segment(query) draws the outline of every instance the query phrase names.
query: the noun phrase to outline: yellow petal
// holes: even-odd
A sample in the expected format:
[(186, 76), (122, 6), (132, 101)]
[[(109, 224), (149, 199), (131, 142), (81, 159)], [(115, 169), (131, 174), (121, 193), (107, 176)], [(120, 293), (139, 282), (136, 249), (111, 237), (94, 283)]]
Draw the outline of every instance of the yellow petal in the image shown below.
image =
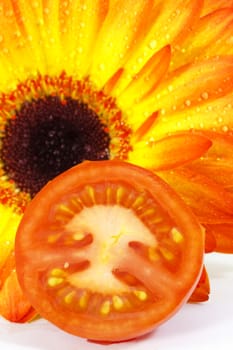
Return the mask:
[(196, 105), (200, 105), (204, 103), (209, 102), (225, 95), (229, 92), (233, 90), (233, 57), (224, 56), (220, 58), (213, 58), (199, 62), (195, 64), (188, 64), (171, 73), (168, 78), (164, 80), (164, 81), (155, 93), (154, 99), (155, 109), (164, 109), (169, 113)]
[(1, 221), (0, 230), (0, 268), (4, 264), (10, 252), (14, 247), (15, 234), (22, 216), (15, 213), (12, 208), (5, 206), (2, 204), (0, 204), (0, 223)]
[[(93, 50), (95, 45), (97, 36), (101, 25), (104, 20), (108, 10), (108, 0), (83, 0), (75, 1), (69, 0), (67, 1), (60, 1), (60, 12), (59, 12), (61, 40), (63, 59), (63, 67), (67, 73), (80, 77), (82, 77), (86, 74), (90, 64), (94, 56)], [(52, 4), (55, 1), (51, 0)]]
[(179, 0), (180, 1), (167, 0), (166, 3), (162, 0), (150, 1), (154, 4), (149, 6), (145, 14), (135, 39), (135, 44), (132, 50), (131, 49), (124, 65), (124, 74), (122, 75), (118, 84), (118, 94), (127, 86), (130, 81), (142, 68), (153, 55), (164, 47), (168, 45), (174, 46), (183, 41), (185, 37), (189, 35), (194, 22), (195, 22), (198, 17), (202, 7), (203, 1)]
[[(173, 132), (179, 129), (202, 128), (209, 128), (210, 125), (214, 126), (214, 120), (211, 107), (211, 103), (218, 105), (218, 99), (233, 90), (233, 57), (224, 56), (220, 58), (214, 58), (193, 64), (188, 64), (171, 73), (153, 93), (146, 99), (133, 106), (128, 114), (129, 121), (136, 126), (139, 124), (146, 112), (150, 115), (155, 110), (161, 110), (157, 125), (158, 127), (154, 132), (153, 137), (159, 137), (167, 131)], [(208, 107), (212, 117), (199, 117), (198, 111), (206, 110), (208, 113)], [(184, 114), (187, 119), (185, 125), (183, 123)], [(222, 110), (219, 116), (226, 113)]]
[[(170, 63), (171, 55), (171, 51), (170, 46), (166, 46), (158, 52), (153, 56), (151, 58), (142, 69), (140, 72), (138, 72), (130, 83), (117, 99), (118, 105), (123, 106), (125, 110), (135, 103), (137, 103), (144, 98), (154, 90), (160, 82), (166, 73), (168, 69)], [(117, 94), (118, 87), (116, 83), (112, 92), (113, 95)]]
[(136, 33), (140, 26), (141, 19), (144, 18), (144, 12), (150, 7), (151, 9), (151, 0), (148, 3), (143, 0), (133, 1), (135, 0), (119, 0), (117, 1), (113, 1), (106, 18), (101, 29), (95, 45), (94, 50), (92, 53), (92, 65), (90, 69), (90, 74), (95, 83), (100, 87), (109, 80), (116, 71), (123, 66), (126, 56), (135, 44), (134, 41), (136, 37)]

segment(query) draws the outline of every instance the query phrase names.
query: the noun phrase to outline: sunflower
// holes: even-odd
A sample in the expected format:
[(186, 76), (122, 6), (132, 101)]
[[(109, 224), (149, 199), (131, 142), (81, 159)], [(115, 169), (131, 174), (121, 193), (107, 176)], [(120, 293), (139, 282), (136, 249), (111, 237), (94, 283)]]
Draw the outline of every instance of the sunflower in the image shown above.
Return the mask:
[(233, 253), (233, 38), (233, 1), (173, 0), (110, 0), (33, 0), (0, 0), (0, 214), (1, 218), (0, 239), (0, 313), (10, 320), (22, 322), (31, 318), (34, 313), (18, 286), (14, 265), (14, 239), (18, 224), (29, 201), (49, 180), (74, 165), (86, 160), (119, 159), (145, 167), (156, 173), (170, 184), (191, 208), (206, 231), (206, 251)]

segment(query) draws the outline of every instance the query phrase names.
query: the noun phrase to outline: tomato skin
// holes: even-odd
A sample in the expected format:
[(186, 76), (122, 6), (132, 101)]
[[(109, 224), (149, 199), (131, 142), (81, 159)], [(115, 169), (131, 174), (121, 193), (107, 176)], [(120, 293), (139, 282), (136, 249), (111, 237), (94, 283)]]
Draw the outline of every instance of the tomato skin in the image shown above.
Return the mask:
[[(68, 170), (47, 184), (35, 197), (29, 205), (20, 224), (16, 237), (15, 253), (18, 278), (23, 291), (39, 314), (67, 332), (83, 337), (99, 341), (121, 341), (138, 337), (150, 331), (171, 317), (189, 298), (195, 288), (201, 273), (203, 264), (204, 242), (203, 231), (193, 215), (182, 201), (166, 183), (149, 171), (125, 162), (113, 160), (105, 161), (85, 162)], [(107, 200), (111, 212), (114, 201), (120, 198), (127, 207), (126, 212), (120, 208), (120, 215), (128, 215), (130, 196), (135, 189), (136, 196), (133, 203), (140, 202), (140, 196), (149, 196), (145, 203), (155, 203), (158, 211), (164, 220), (158, 239), (162, 242), (158, 255), (154, 250), (150, 261), (145, 252), (150, 252), (150, 240), (145, 232), (145, 240), (134, 243), (132, 238), (126, 245), (121, 244), (122, 252), (117, 250), (114, 242), (108, 250), (104, 250), (100, 258), (103, 264), (99, 267), (96, 258), (95, 242), (102, 237), (92, 235), (92, 241), (85, 235), (86, 245), (71, 241), (67, 228), (70, 221), (69, 210), (73, 211), (72, 204), (60, 219), (59, 204), (68, 202), (73, 203), (70, 196), (80, 194), (88, 209), (95, 207), (102, 209), (101, 203)], [(130, 283), (124, 276), (123, 292), (118, 290), (122, 285), (113, 279), (113, 292), (107, 290), (108, 283), (98, 271), (106, 271), (106, 265), (119, 276), (119, 271), (126, 271), (132, 279)], [(167, 226), (171, 229), (174, 224), (182, 234), (185, 242), (180, 244), (164, 238), (162, 232)], [(55, 216), (59, 217), (63, 232), (65, 226), (67, 231), (61, 235), (59, 230), (50, 236), (50, 226)], [(143, 222), (147, 208), (142, 210), (137, 206)], [(86, 275), (91, 277), (86, 286), (87, 294), (83, 286)], [(59, 272), (69, 259), (69, 268), (64, 272)], [(124, 190), (114, 192), (114, 185)], [(152, 220), (149, 213), (146, 225), (151, 228), (148, 220)], [(105, 242), (101, 241), (101, 249), (105, 249)], [(98, 288), (99, 283), (103, 289), (102, 294)], [(173, 254), (178, 265), (173, 262)], [(93, 273), (88, 274), (89, 269), (93, 269)], [(63, 283), (63, 279), (67, 279), (69, 283)], [(112, 303), (116, 309), (110, 310)], [(159, 263), (155, 261), (159, 255)], [(80, 265), (74, 260), (78, 258)], [(109, 222), (106, 217), (106, 227)], [(116, 241), (122, 238), (118, 235)], [(80, 269), (75, 274), (75, 268)], [(52, 284), (58, 282), (58, 287)], [(95, 291), (95, 277), (97, 286)], [(87, 193), (83, 189), (87, 188)]]

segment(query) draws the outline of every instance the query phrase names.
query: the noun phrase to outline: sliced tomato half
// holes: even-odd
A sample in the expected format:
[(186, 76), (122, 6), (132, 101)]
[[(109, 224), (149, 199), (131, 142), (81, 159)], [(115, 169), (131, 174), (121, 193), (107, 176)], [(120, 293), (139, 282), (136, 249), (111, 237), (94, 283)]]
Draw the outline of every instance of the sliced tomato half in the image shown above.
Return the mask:
[(15, 250), (17, 274), (23, 290), (39, 314), (67, 332), (97, 341), (118, 341), (127, 340), (145, 334), (172, 316), (190, 297), (200, 277), (203, 265), (204, 239), (202, 230), (195, 218), (183, 202), (166, 183), (149, 171), (122, 161), (107, 161), (85, 162), (72, 168), (48, 183), (36, 196), (29, 205), (21, 222), (17, 233)]

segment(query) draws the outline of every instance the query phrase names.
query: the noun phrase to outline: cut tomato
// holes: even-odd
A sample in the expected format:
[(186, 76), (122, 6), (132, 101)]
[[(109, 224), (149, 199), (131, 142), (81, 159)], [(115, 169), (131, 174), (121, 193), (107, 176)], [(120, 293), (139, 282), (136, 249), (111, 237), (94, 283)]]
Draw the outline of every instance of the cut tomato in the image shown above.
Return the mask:
[(122, 161), (111, 160), (107, 161), (85, 162), (72, 168), (48, 183), (36, 196), (28, 206), (17, 232), (15, 249), (18, 278), (24, 292), (39, 314), (67, 332), (97, 341), (118, 341), (127, 340), (145, 334), (172, 316), (190, 297), (201, 275), (203, 264), (204, 241), (203, 232), (195, 218), (183, 202), (165, 182), (149, 171)]

